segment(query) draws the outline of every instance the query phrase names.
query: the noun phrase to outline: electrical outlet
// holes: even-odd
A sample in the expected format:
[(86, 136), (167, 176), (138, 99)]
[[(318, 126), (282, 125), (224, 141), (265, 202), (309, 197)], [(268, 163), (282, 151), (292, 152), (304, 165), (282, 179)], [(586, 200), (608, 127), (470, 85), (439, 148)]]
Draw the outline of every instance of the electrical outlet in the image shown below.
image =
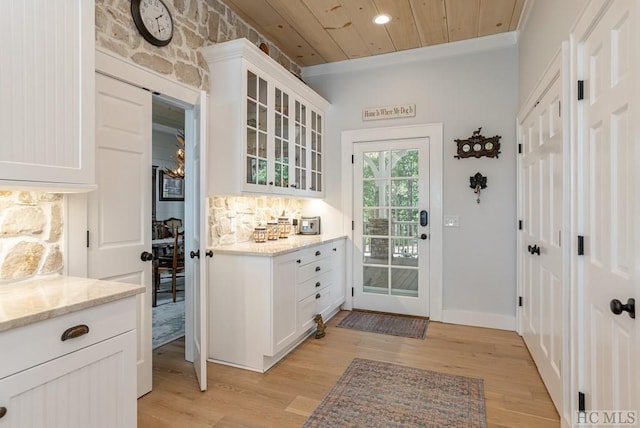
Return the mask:
[(460, 227), (459, 222), (459, 216), (455, 215), (445, 215), (444, 218), (444, 226), (447, 227)]

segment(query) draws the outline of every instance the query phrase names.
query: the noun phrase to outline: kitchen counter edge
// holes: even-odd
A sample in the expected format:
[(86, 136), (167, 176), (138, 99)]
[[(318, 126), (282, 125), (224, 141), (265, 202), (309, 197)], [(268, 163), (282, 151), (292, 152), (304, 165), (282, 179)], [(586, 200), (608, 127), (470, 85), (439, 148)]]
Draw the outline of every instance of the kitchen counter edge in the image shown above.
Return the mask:
[(8, 284), (0, 284), (0, 332), (9, 330), (53, 318), (63, 315), (144, 293), (146, 288), (141, 285), (66, 276), (55, 276), (34, 279)]
[(257, 243), (252, 241), (222, 246), (208, 248), (216, 254), (247, 255), (273, 257), (283, 255), (309, 247), (332, 242), (346, 238), (346, 235), (327, 237), (320, 235), (296, 235), (285, 239), (281, 239), (277, 241), (269, 241), (261, 243)]

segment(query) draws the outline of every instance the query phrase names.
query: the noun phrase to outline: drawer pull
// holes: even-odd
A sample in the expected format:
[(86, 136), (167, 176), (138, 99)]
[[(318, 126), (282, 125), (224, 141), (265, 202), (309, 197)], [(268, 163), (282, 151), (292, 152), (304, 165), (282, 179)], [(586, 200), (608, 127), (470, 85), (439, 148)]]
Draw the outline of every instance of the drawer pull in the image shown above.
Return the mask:
[(320, 252), (319, 250), (315, 252), (316, 257), (317, 256), (320, 256), (321, 254), (321, 250)]
[(321, 283), (320, 282), (316, 282), (315, 287), (317, 287), (315, 288), (320, 287)]
[(61, 337), (61, 341), (67, 341), (65, 340), (76, 338), (89, 333), (89, 328), (88, 326), (83, 324), (84, 325), (79, 325), (69, 328), (63, 333)]
[(319, 267), (318, 265), (315, 269), (316, 272), (319, 272), (321, 269), (320, 265)]
[(297, 258), (296, 263), (300, 264), (302, 262), (300, 261), (302, 260), (298, 259)]
[(0, 419), (4, 417), (6, 415), (7, 411), (6, 407), (0, 407)]
[(321, 296), (320, 292), (319, 294), (318, 292), (315, 297), (317, 299), (319, 299)]
[(337, 248), (333, 248), (333, 251), (336, 252), (337, 250)]

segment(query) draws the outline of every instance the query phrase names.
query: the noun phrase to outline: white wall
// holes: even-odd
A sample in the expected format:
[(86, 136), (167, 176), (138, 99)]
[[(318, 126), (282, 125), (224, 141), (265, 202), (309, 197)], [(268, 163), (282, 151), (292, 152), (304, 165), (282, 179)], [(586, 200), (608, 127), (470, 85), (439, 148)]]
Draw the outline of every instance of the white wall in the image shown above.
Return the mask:
[(562, 41), (568, 40), (570, 31), (582, 10), (587, 5), (587, 0), (528, 0), (518, 38), (519, 54), (519, 107), (523, 107), (524, 103), (553, 57), (559, 51)]
[[(341, 232), (341, 189), (346, 183), (341, 174), (340, 144), (342, 130), (443, 122), (444, 129), (444, 213), (460, 216), (460, 227), (444, 229), (444, 318), (459, 321), (469, 315), (480, 324), (514, 329), (516, 292), (515, 260), (516, 230), (516, 147), (515, 120), (517, 109), (517, 47), (512, 43), (495, 49), (355, 71), (313, 75), (324, 69), (310, 67), (304, 71), (306, 81), (333, 104), (327, 118), (326, 143), (326, 195), (325, 204), (314, 203), (314, 208), (323, 215), (323, 233)], [(482, 132), (485, 136), (501, 135), (502, 152), (499, 159), (453, 159), (456, 149), (455, 138), (468, 138), (479, 127), (483, 127)], [(361, 120), (362, 108), (406, 103), (416, 104), (417, 113), (415, 118), (367, 122)], [(475, 195), (469, 187), (469, 177), (479, 172), (488, 177), (488, 188), (482, 192), (481, 203), (477, 205)], [(484, 42), (470, 41), (457, 44), (467, 50)], [(375, 63), (376, 57), (366, 60)]]
[(163, 220), (172, 217), (179, 218), (184, 220), (184, 202), (180, 201), (159, 201), (159, 182), (160, 170), (165, 167), (174, 168), (176, 163), (175, 158), (175, 154), (178, 147), (178, 143), (176, 139), (177, 131), (161, 131), (157, 129), (153, 129), (152, 134), (152, 142), (153, 146), (152, 155), (152, 166), (158, 166), (156, 177), (156, 181), (154, 184), (156, 191), (156, 220)]

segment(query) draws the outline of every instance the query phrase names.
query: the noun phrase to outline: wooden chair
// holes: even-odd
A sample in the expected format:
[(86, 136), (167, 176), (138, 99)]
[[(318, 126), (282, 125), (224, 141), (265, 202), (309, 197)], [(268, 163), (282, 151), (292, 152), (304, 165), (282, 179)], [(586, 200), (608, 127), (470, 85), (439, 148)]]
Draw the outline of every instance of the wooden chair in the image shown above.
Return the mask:
[(161, 256), (154, 260), (154, 276), (153, 299), (153, 306), (156, 306), (156, 293), (161, 291), (159, 288), (161, 275), (164, 273), (171, 273), (172, 285), (170, 292), (172, 292), (173, 302), (176, 302), (177, 284), (177, 280), (178, 274), (182, 273), (183, 274), (185, 270), (184, 239), (184, 232), (180, 232), (176, 229), (174, 229), (174, 242), (171, 256)]

